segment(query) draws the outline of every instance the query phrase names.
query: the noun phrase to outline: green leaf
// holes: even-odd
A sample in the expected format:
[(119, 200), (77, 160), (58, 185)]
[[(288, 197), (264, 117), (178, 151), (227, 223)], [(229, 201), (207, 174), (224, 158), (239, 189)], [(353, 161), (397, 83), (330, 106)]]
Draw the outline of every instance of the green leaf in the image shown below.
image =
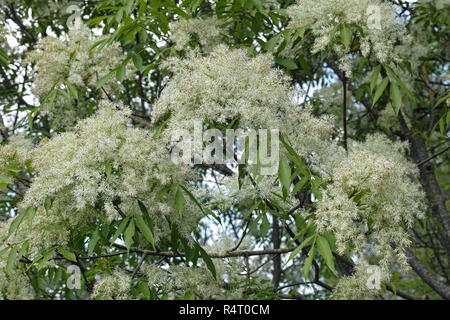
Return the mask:
[(120, 23), (122, 20), (123, 15), (124, 11), (123, 8), (119, 10), (118, 11), (115, 16), (115, 19), (117, 23)]
[(389, 78), (387, 77), (383, 79), (381, 83), (378, 87), (375, 93), (373, 101), (372, 106), (376, 104), (376, 103), (382, 95), (387, 86), (388, 82), (389, 82)]
[(289, 158), (295, 163), (297, 167), (301, 168), (301, 166), (304, 166), (306, 169), (306, 165), (304, 164), (302, 159), (295, 151), (286, 141), (283, 136), (283, 135), (280, 134), (280, 140), (285, 148), (292, 157)]
[(44, 201), (44, 208), (47, 215), (48, 215), (48, 213), (52, 205), (53, 201), (53, 199), (49, 197), (47, 197)]
[(396, 113), (398, 113), (402, 105), (402, 98), (399, 87), (394, 83), (391, 83), (390, 90), (390, 94), (392, 102), (392, 104)]
[(112, 171), (112, 166), (109, 162), (108, 164), (107, 162), (105, 170), (106, 178), (109, 179), (111, 175)]
[(4, 175), (0, 174), (0, 183), (7, 184), (12, 184), (13, 182), (10, 178)]
[(25, 211), (14, 219), (11, 224), (9, 230), (8, 237), (17, 230), (23, 220), (34, 208), (32, 207), (28, 207)]
[(155, 248), (155, 244), (154, 239), (152, 232), (149, 227), (145, 222), (141, 215), (136, 215), (135, 218), (136, 223), (141, 232), (146, 239), (152, 246), (154, 248)]
[(39, 270), (50, 260), (55, 250), (54, 248), (53, 248), (44, 253), (42, 257), (39, 260), (36, 267), (37, 267), (38, 271)]
[(291, 180), (291, 169), (289, 165), (289, 164), (285, 158), (281, 158), (279, 162), (279, 168), (278, 173), (279, 179), (283, 187), (288, 191), (290, 190)]
[(78, 92), (75, 86), (67, 82), (64, 82), (68, 89), (72, 97), (76, 99), (77, 101), (79, 97), (78, 96)]
[(341, 40), (345, 47), (348, 48), (350, 46), (352, 33), (351, 34), (351, 30), (345, 25), (342, 25), (340, 32), (340, 34)]
[(306, 281), (307, 281), (312, 262), (315, 256), (316, 252), (314, 244), (313, 244), (310, 250), (306, 259), (305, 260), (304, 265), (302, 270), (305, 280)]
[(99, 16), (91, 19), (86, 23), (90, 26), (93, 26), (99, 23), (109, 17), (110, 16), (106, 15), (104, 16)]
[(438, 100), (434, 106), (434, 108), (438, 107), (441, 103), (449, 99), (450, 99), (450, 91), (447, 91), (448, 94), (445, 95)]
[(313, 224), (309, 224), (302, 228), (301, 231), (289, 242), (289, 246), (290, 246), (298, 239), (308, 232), (309, 228), (310, 230), (312, 226), (313, 228)]
[(20, 260), (27, 251), (28, 253), (29, 245), (30, 241), (28, 240), (26, 240), (23, 244), (17, 255), (17, 260), (20, 261)]
[(440, 132), (443, 136), (445, 133), (445, 127), (444, 118), (440, 118), (439, 123)]
[(373, 95), (373, 92), (377, 83), (378, 77), (380, 73), (381, 69), (381, 64), (376, 67), (375, 67), (371, 76), (370, 85), (370, 91)]
[(286, 264), (296, 256), (300, 251), (301, 250), (317, 235), (315, 234), (307, 238), (297, 247), (295, 249), (290, 255), (286, 263)]
[(184, 209), (186, 201), (181, 191), (180, 190), (178, 187), (175, 196), (175, 206), (181, 216), (182, 216)]
[(73, 262), (77, 262), (77, 261), (76, 257), (74, 253), (67, 250), (67, 249), (60, 247), (59, 249), (58, 247), (58, 252), (66, 259)]
[(298, 67), (295, 61), (292, 59), (277, 58), (276, 57), (275, 62), (285, 67), (289, 70), (293, 70), (298, 69)]
[(8, 66), (9, 62), (9, 58), (5, 52), (0, 47), (0, 64), (2, 64), (6, 69)]
[(32, 226), (33, 221), (37, 211), (37, 208), (31, 207), (29, 214), (27, 215), (28, 219), (28, 225), (30, 229)]
[(215, 266), (212, 260), (205, 250), (197, 243), (198, 249), (202, 258), (206, 265), (208, 269), (212, 274), (215, 280), (216, 278), (216, 271)]
[(264, 45), (265, 50), (269, 51), (270, 52), (274, 51), (275, 46), (280, 38), (282, 34), (283, 33), (279, 33), (277, 34), (267, 41)]
[(13, 246), (10, 251), (10, 252), (8, 256), (6, 268), (6, 273), (9, 274), (10, 274), (15, 264), (16, 260), (17, 253), (17, 249), (16, 246)]
[(113, 72), (109, 72), (109, 73), (100, 79), (99, 80), (97, 83), (97, 89), (99, 89), (108, 82), (113, 75), (114, 74)]
[(136, 67), (139, 71), (142, 70), (143, 66), (143, 62), (142, 57), (138, 54), (134, 54), (132, 58), (133, 60), (133, 62)]
[(295, 194), (301, 190), (307, 185), (310, 180), (306, 178), (303, 178), (295, 185), (292, 193)]
[(299, 58), (298, 56), (298, 60), (302, 69), (303, 69), (310, 79), (314, 78), (313, 77), (313, 76), (307, 62), (306, 62), (305, 58), (304, 58), (300, 56)]
[(222, 223), (220, 219), (213, 211), (208, 208), (203, 208), (196, 198), (195, 197), (185, 186), (181, 185), (179, 185), (188, 196), (199, 208), (205, 215), (212, 215), (221, 225)]
[(180, 236), (180, 241), (182, 242), (184, 250), (185, 256), (187, 262), (190, 261), (194, 264), (197, 262), (198, 257), (199, 247), (198, 245), (194, 245), (191, 247), (187, 240), (185, 238), (181, 237)]
[(128, 250), (130, 249), (133, 242), (133, 237), (135, 233), (135, 225), (133, 220), (131, 220), (125, 232), (124, 237), (125, 246), (126, 246)]
[(100, 238), (100, 235), (98, 230), (96, 230), (93, 234), (89, 242), (88, 247), (88, 255), (91, 255), (93, 252)]
[(129, 215), (128, 217), (124, 218), (119, 225), (118, 229), (116, 231), (110, 241), (112, 243), (116, 242), (115, 241), (119, 236), (124, 231), (127, 224), (130, 218)]
[(337, 271), (336, 273), (332, 252), (329, 245), (328, 240), (324, 237), (320, 235), (319, 235), (317, 239), (317, 246), (319, 250), (320, 253), (324, 259), (327, 265), (332, 271), (337, 277)]
[(116, 77), (118, 81), (122, 82), (124, 80), (126, 73), (126, 69), (124, 65), (122, 65), (117, 69), (116, 73)]
[(262, 221), (260, 226), (260, 230), (262, 238), (264, 239), (267, 234), (268, 230), (269, 230), (271, 225), (269, 221), (268, 220), (266, 212), (263, 212), (261, 213), (262, 217)]
[(137, 199), (140, 210), (142, 213), (144, 220), (150, 229), (152, 233), (153, 235), (154, 233), (154, 226), (151, 218), (146, 207), (142, 201), (138, 200)]

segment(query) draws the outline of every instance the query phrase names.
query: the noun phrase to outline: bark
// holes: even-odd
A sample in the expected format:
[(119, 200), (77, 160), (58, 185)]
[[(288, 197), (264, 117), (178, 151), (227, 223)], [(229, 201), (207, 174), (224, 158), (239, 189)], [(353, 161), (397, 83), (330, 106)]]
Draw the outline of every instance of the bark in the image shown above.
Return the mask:
[(442, 279), (441, 280), (433, 273), (428, 270), (408, 249), (406, 252), (408, 259), (409, 263), (413, 269), (421, 278), (428, 285), (443, 298), (449, 300), (450, 298), (450, 287), (444, 284)]
[[(419, 165), (420, 179), (428, 200), (431, 212), (441, 225), (443, 230), (440, 234), (440, 241), (445, 249), (447, 254), (447, 258), (450, 259), (450, 221), (446, 204), (446, 197), (439, 185), (437, 181), (432, 162), (427, 162), (420, 166)], [(410, 131), (408, 127), (401, 111), (398, 112), (398, 119), (400, 124), (402, 135), (409, 141), (411, 150), (411, 156), (416, 163), (420, 163), (425, 159), (429, 159), (429, 155), (426, 146), (425, 140), (419, 134), (415, 134)]]
[[(273, 230), (272, 235), (273, 249), (279, 249), (281, 244), (281, 236), (279, 223), (278, 218), (279, 217), (273, 216)], [(279, 284), (281, 277), (281, 257), (280, 255), (276, 255), (273, 260), (274, 267), (273, 274), (272, 284), (276, 289), (279, 285)]]

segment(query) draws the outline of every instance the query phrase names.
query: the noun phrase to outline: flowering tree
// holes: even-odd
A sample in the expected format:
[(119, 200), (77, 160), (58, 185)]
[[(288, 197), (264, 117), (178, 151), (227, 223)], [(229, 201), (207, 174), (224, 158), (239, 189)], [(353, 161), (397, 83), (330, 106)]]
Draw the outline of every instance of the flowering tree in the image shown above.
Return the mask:
[(0, 134), (0, 299), (9, 299), (365, 299), (449, 299), (450, 222), (447, 198), (449, 185), (448, 138), (449, 111), (450, 7), (446, 0), (393, 1), (373, 0), (215, 0), (116, 0), (80, 1), (0, 0)]

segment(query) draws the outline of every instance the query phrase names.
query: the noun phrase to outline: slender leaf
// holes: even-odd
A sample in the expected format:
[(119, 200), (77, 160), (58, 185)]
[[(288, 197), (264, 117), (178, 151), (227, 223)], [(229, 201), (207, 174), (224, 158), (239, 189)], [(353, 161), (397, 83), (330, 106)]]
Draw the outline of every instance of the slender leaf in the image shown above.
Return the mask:
[(154, 248), (155, 248), (155, 244), (154, 239), (152, 232), (149, 227), (145, 222), (141, 215), (136, 215), (135, 218), (136, 223), (141, 232), (146, 239), (152, 246)]
[(378, 86), (376, 91), (374, 97), (372, 105), (375, 105), (376, 103), (382, 95), (386, 88), (389, 81), (389, 78), (385, 77), (387, 78), (384, 78), (379, 86)]
[(337, 274), (335, 268), (333, 256), (327, 239), (323, 236), (319, 235), (317, 239), (317, 246), (319, 250), (320, 253), (324, 259), (327, 265), (332, 271), (336, 276)]

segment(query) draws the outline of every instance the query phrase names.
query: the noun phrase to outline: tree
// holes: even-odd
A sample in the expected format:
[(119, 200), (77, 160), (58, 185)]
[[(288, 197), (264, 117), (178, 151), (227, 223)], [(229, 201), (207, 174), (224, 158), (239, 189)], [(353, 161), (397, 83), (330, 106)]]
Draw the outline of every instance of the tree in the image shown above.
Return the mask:
[(317, 1), (165, 0), (46, 1), (6, 0), (0, 3), (0, 128), (2, 140), (0, 151), (0, 299), (223, 299), (449, 299), (450, 220), (448, 215), (449, 83), (449, 4), (445, 1), (321, 0)]

